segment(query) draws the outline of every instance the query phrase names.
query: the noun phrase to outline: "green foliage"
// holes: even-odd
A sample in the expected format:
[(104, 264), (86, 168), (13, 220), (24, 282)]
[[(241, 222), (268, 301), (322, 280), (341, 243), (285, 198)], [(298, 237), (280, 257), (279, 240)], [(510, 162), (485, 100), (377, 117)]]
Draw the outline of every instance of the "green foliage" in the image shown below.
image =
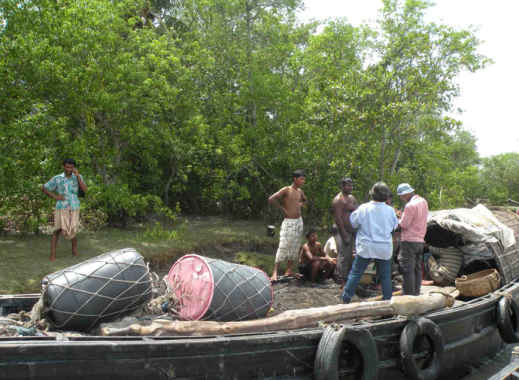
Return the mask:
[(127, 184), (113, 184), (104, 186), (94, 185), (89, 187), (88, 197), (85, 203), (87, 210), (103, 210), (109, 224), (121, 224), (125, 225), (129, 220), (138, 221), (142, 221), (151, 215), (163, 216), (171, 220), (175, 219), (179, 209), (172, 209), (165, 206), (160, 197), (150, 194), (135, 194), (131, 192)]
[(306, 193), (311, 201), (304, 218), (324, 225), (330, 221), (328, 210), (340, 178), (347, 174), (355, 179), (355, 195), (363, 202), (373, 182), (383, 179), (393, 187), (407, 180), (436, 207), (458, 206), (469, 196), (485, 192), (496, 201), (517, 194), (515, 181), (501, 182), (512, 175), (499, 170), (499, 186), (482, 185), (487, 175), (477, 175), (479, 162), (474, 137), (462, 129), (458, 121), (445, 117), (458, 93), (456, 77), (462, 70), (477, 71), (491, 62), (477, 51), (479, 43), (473, 31), (424, 21), (431, 2), (415, 0), (385, 0), (377, 27), (354, 27), (344, 20), (304, 24), (296, 20), (296, 12), (304, 3), (299, 0), (197, 0), (186, 2), (127, 0), (112, 2), (104, 0), (57, 2), (49, 0), (0, 0), (0, 121), (0, 189), (2, 224), (15, 223), (18, 229), (35, 230), (46, 221), (53, 205), (39, 194), (40, 185), (59, 172), (63, 157), (74, 157), (90, 189), (83, 203), (84, 224), (94, 229), (106, 223), (123, 224), (161, 214), (173, 219), (178, 212), (254, 217), (268, 212), (266, 197), (291, 181), (290, 174), (295, 168), (307, 169)]
[(488, 158), (483, 159), (480, 175), (481, 189), (476, 195), (480, 198), (486, 198), (495, 203), (501, 204), (505, 203), (508, 199), (519, 200), (519, 153), (505, 153)]
[[(260, 253), (254, 252), (241, 251), (236, 253), (234, 257), (233, 262), (240, 264), (254, 267), (262, 270), (268, 274), (272, 273), (274, 265), (273, 258), (272, 256)], [(284, 271), (284, 268), (279, 269)]]
[(146, 229), (142, 236), (142, 240), (152, 240), (150, 241), (159, 240), (164, 240), (171, 241), (178, 240), (179, 236), (179, 231), (173, 229), (173, 230), (166, 229), (160, 222), (155, 222), (151, 227)]

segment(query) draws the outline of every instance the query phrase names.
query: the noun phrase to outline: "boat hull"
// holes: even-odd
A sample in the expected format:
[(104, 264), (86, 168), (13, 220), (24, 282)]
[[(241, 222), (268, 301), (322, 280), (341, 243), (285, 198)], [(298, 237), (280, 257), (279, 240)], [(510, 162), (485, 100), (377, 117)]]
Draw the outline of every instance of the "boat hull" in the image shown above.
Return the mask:
[[(232, 379), (299, 378), (311, 378), (318, 344), (323, 332), (322, 327), (291, 331), (200, 337), (102, 337), (98, 336), (78, 337), (0, 337), (0, 379), (82, 379), (91, 378), (130, 379), (134, 378), (173, 379)], [(483, 357), (496, 354), (504, 345), (497, 327), (497, 305), (504, 292), (511, 294), (519, 302), (519, 283), (513, 282), (495, 292), (458, 306), (431, 313), (424, 316), (437, 324), (442, 331), (445, 347), (440, 378), (460, 372)], [(400, 362), (400, 335), (409, 320), (399, 317), (372, 322), (356, 323), (351, 327), (369, 330), (377, 343), (379, 378), (403, 378)], [(25, 309), (37, 300), (36, 295), (0, 297), (0, 309), (4, 314), (15, 311), (17, 304)], [(358, 378), (354, 370), (346, 366), (341, 369), (341, 378)]]

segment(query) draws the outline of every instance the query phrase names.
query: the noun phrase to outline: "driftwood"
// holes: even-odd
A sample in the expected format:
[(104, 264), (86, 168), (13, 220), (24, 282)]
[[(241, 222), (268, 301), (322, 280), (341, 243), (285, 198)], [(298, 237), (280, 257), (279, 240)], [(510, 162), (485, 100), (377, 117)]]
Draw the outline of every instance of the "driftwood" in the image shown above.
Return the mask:
[[(365, 301), (371, 302), (369, 301), (379, 301), (383, 299), (383, 295), (379, 295), (374, 297), (368, 298)], [(392, 297), (402, 295), (403, 293), (403, 291), (401, 290), (397, 290), (392, 293)]]
[(135, 324), (122, 328), (115, 328), (105, 327), (100, 329), (100, 334), (104, 336), (124, 336), (128, 335), (147, 336), (193, 336), (216, 335), (298, 329), (317, 326), (321, 322), (333, 322), (343, 320), (370, 317), (387, 317), (397, 315), (407, 316), (421, 314), (453, 305), (455, 296), (441, 292), (434, 292), (426, 295), (414, 296), (397, 296), (388, 301), (378, 301), (343, 304), (314, 308), (285, 311), (278, 315), (266, 318), (248, 321), (228, 322), (204, 321), (174, 321), (158, 319), (147, 325), (141, 324)]

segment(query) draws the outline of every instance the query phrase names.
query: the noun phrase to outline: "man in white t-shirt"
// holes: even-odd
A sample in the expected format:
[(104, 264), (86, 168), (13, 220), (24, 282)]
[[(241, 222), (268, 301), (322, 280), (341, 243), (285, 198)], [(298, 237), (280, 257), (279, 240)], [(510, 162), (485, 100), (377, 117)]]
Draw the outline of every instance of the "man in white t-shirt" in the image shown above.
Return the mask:
[(334, 225), (332, 228), (332, 232), (331, 230), (332, 235), (327, 241), (324, 246), (323, 250), (327, 256), (334, 258), (338, 257), (337, 256), (337, 246), (335, 238), (335, 234), (337, 234), (337, 227)]

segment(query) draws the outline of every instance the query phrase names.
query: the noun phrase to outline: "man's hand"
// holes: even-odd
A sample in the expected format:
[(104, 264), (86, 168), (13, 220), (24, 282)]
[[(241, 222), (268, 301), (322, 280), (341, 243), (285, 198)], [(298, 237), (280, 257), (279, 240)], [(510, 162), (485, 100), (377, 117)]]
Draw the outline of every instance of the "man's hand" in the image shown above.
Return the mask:
[(74, 168), (72, 171), (74, 175), (79, 176), (79, 173), (77, 168)]

